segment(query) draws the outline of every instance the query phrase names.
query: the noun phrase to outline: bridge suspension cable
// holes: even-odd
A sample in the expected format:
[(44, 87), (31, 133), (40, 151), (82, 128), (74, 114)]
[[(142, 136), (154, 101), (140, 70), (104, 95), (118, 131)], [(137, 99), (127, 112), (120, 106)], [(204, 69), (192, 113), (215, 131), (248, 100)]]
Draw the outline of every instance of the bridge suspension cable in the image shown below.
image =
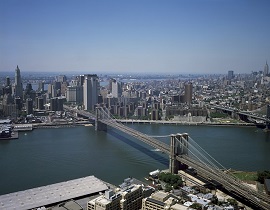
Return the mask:
[(210, 170), (213, 171), (213, 168), (218, 169), (219, 169), (216, 165), (203, 154), (199, 151), (198, 150), (194, 145), (190, 144), (185, 144), (180, 141), (179, 141), (182, 146), (183, 147), (187, 149), (189, 153), (188, 152), (189, 156), (191, 154), (195, 160), (199, 161), (199, 162)]
[(188, 144), (193, 146), (194, 144), (194, 148), (197, 148), (195, 149), (199, 148), (199, 150), (203, 151), (199, 153), (201, 154), (205, 154), (203, 155), (207, 157), (204, 157), (211, 162), (214, 164), (212, 165), (216, 165), (216, 163), (218, 167), (216, 167), (224, 170), (227, 170), (226, 167), (225, 167), (214, 158), (208, 153), (195, 141), (189, 136), (189, 139), (188, 139), (191, 144)]
[(148, 135), (149, 137), (158, 138), (166, 138), (172, 136), (170, 135), (156, 136)]

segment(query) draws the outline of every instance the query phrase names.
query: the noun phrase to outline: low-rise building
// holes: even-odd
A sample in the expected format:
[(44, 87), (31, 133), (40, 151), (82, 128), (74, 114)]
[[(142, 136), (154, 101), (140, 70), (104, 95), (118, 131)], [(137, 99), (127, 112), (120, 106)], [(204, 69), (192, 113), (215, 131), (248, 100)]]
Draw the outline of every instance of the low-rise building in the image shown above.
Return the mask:
[(178, 200), (174, 195), (162, 191), (158, 191), (154, 193), (149, 197), (142, 200), (142, 210), (170, 210), (173, 205), (175, 210), (179, 207), (178, 206), (174, 204), (177, 204)]
[(141, 209), (143, 196), (144, 195), (143, 191), (143, 185), (133, 184), (131, 178), (127, 178), (115, 191), (115, 192), (111, 190), (112, 189), (106, 191), (104, 195), (100, 195), (100, 196), (88, 202), (88, 210), (137, 210)]

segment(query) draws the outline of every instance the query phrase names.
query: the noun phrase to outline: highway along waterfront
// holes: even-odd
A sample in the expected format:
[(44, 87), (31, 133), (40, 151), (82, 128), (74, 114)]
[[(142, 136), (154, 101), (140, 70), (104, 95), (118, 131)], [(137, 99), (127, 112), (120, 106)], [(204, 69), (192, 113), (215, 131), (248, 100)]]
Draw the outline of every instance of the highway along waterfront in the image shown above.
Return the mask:
[[(93, 175), (103, 180), (111, 183), (117, 185), (126, 177), (131, 176), (142, 180), (151, 171), (158, 169), (168, 169), (168, 157), (151, 147), (127, 135), (112, 129), (107, 132), (97, 132), (93, 126), (78, 126), (77, 127), (50, 129), (52, 128), (41, 128), (26, 132), (20, 132), (18, 140), (4, 140), (0, 141), (0, 163), (1, 169), (0, 190), (0, 194), (4, 194), (36, 187), (88, 176)], [(209, 126), (195, 126), (173, 125), (149, 124), (126, 124), (139, 131), (152, 136), (161, 136), (179, 133), (189, 133), (190, 137), (194, 140), (212, 156), (225, 167), (240, 170), (252, 171), (263, 170), (270, 170), (270, 134), (254, 127)], [(169, 137), (158, 138), (158, 139), (169, 144)]]

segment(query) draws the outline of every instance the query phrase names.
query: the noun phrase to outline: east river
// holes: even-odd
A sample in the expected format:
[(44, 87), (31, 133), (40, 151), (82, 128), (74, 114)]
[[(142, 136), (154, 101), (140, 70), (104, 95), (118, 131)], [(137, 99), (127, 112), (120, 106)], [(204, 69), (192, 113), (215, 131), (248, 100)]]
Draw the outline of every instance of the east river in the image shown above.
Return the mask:
[[(131, 176), (141, 180), (148, 175), (149, 172), (158, 169), (168, 169), (168, 157), (139, 141), (126, 135), (111, 129), (107, 132), (96, 132), (93, 127), (78, 126), (69, 128), (42, 128), (27, 132), (20, 132), (19, 139), (10, 141), (4, 140), (0, 140), (0, 194), (4, 194), (50, 184), (83, 177), (93, 175), (103, 180), (116, 185), (120, 184), (124, 178)], [(270, 170), (270, 134), (254, 127), (207, 126), (152, 125), (150, 124), (129, 124), (129, 126), (149, 135), (158, 136), (180, 133), (186, 133), (211, 155), (225, 167), (240, 170), (252, 171), (263, 170)], [(158, 139), (169, 144), (169, 137)]]

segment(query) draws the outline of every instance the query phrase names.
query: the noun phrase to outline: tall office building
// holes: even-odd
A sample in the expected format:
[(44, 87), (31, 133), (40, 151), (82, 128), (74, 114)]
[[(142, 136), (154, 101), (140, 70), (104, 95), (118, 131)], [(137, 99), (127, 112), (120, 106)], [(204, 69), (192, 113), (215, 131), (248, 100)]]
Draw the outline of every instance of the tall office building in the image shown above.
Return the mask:
[(16, 97), (15, 100), (15, 105), (16, 105), (18, 110), (21, 111), (22, 107), (22, 102), (20, 97)]
[(26, 112), (29, 116), (29, 114), (33, 114), (33, 100), (31, 98), (27, 98), (26, 101)]
[(121, 97), (122, 93), (122, 90), (121, 83), (116, 81), (115, 79), (112, 79), (111, 85), (112, 89), (111, 92), (112, 90), (112, 95), (114, 98), (118, 98)]
[(185, 85), (185, 94), (184, 99), (185, 97), (185, 102), (189, 104), (192, 102), (192, 91), (193, 93), (192, 89), (193, 91), (193, 86), (191, 82), (190, 82), (186, 84)]
[(66, 82), (67, 81), (67, 77), (64, 75), (60, 75), (57, 77), (57, 81), (63, 83), (61, 82)]
[(67, 102), (69, 102), (77, 104), (82, 104), (83, 100), (83, 86), (68, 86), (67, 89), (66, 94)]
[(267, 61), (266, 62), (266, 63), (264, 67), (264, 76), (267, 76), (269, 73), (269, 67)]
[(229, 80), (233, 79), (234, 75), (234, 71), (230, 70), (229, 72), (228, 70), (228, 80)]
[(78, 82), (78, 86), (83, 86), (85, 77), (84, 75), (80, 75), (76, 77), (76, 79)]
[(83, 90), (84, 98), (83, 96), (84, 108), (86, 110), (94, 110), (94, 105), (98, 103), (98, 96), (100, 91), (99, 84), (99, 79), (97, 75), (95, 74), (88, 74), (90, 75), (85, 75), (85, 77), (83, 86)]
[(44, 100), (42, 96), (40, 96), (36, 98), (36, 108), (39, 110), (44, 110)]
[(48, 87), (48, 92), (47, 90), (48, 98), (53, 98), (57, 96), (56, 90), (53, 84), (49, 84)]
[(6, 78), (6, 86), (10, 86), (10, 77), (8, 75)]
[(50, 101), (50, 111), (63, 111), (63, 108), (64, 98), (60, 97), (54, 97), (56, 98), (51, 98)]
[(50, 101), (50, 111), (59, 111), (57, 110), (58, 106), (58, 98), (54, 97), (56, 98), (51, 98)]
[(43, 92), (44, 92), (44, 81), (42, 81), (38, 83), (38, 91)]
[(12, 86), (10, 82), (10, 79), (7, 75), (6, 79), (6, 83), (2, 90), (3, 95), (6, 94), (12, 94)]
[(17, 68), (15, 70), (15, 94), (14, 92), (15, 96), (20, 96), (18, 97), (23, 98), (23, 86), (21, 77), (20, 70), (18, 66), (17, 64)]

